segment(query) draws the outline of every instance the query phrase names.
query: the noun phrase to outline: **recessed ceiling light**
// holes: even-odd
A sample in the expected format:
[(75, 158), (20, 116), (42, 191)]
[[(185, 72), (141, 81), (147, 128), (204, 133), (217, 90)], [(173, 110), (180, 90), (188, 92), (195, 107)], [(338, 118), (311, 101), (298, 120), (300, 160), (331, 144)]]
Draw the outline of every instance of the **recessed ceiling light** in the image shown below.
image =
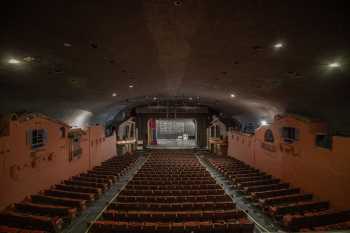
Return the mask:
[(329, 66), (327, 67), (332, 68), (337, 68), (341, 67), (341, 64), (337, 62), (334, 62), (327, 65)]
[(232, 98), (235, 98), (237, 96), (234, 94), (230, 94), (231, 99)]
[(21, 62), (19, 60), (12, 58), (11, 57), (8, 61), (9, 64), (20, 64)]
[(32, 62), (36, 59), (33, 57), (28, 56), (28, 57), (23, 58), (24, 61), (30, 63), (28, 62)]
[(284, 45), (282, 42), (277, 42), (279, 43), (274, 44), (274, 48), (277, 49), (279, 49), (285, 46)]
[(134, 86), (135, 85), (131, 84), (130, 83), (129, 88), (133, 88)]
[(182, 1), (181, 1), (177, 0), (179, 1), (174, 1), (174, 5), (177, 6), (181, 6), (182, 5)]
[(261, 126), (266, 126), (268, 124), (266, 120), (261, 120), (260, 123)]
[(112, 97), (116, 97), (118, 95), (116, 93), (112, 93)]

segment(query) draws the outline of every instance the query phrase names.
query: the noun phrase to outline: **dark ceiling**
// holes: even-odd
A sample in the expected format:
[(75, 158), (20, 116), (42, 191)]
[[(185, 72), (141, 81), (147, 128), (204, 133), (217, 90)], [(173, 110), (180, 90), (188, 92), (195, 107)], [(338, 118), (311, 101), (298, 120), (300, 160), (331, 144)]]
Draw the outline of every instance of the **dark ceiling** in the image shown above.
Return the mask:
[[(118, 112), (126, 107), (155, 102), (159, 100), (185, 100), (189, 103), (208, 105), (230, 116), (243, 120), (271, 119), (274, 114), (288, 112), (324, 119), (330, 122), (334, 129), (350, 129), (350, 80), (348, 67), (350, 32), (347, 22), (349, 18), (345, 1), (338, 1), (224, 0), (184, 0), (180, 1), (162, 0), (110, 0), (36, 1), (9, 1), (11, 6), (2, 5), (0, 47), (0, 95), (1, 112), (26, 110), (39, 111), (64, 120), (74, 125), (89, 120), (103, 122), (112, 119)], [(10, 58), (19, 60), (21, 64), (9, 64)], [(327, 65), (336, 62), (341, 66), (332, 68)], [(284, 47), (277, 49), (273, 46), (282, 42)], [(229, 94), (236, 94), (232, 99)], [(112, 93), (118, 94), (113, 98)]]

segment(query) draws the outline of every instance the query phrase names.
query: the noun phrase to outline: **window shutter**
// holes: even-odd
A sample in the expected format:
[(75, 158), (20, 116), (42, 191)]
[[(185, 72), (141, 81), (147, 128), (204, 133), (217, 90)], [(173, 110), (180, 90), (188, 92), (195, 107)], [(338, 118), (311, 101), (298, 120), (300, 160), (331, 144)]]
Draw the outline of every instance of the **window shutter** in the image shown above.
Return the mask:
[(299, 140), (300, 134), (300, 133), (299, 129), (295, 128), (295, 140)]
[(44, 129), (43, 132), (43, 140), (45, 146), (48, 142), (48, 133), (47, 129)]
[(32, 129), (30, 129), (26, 131), (26, 144), (31, 146), (32, 144)]

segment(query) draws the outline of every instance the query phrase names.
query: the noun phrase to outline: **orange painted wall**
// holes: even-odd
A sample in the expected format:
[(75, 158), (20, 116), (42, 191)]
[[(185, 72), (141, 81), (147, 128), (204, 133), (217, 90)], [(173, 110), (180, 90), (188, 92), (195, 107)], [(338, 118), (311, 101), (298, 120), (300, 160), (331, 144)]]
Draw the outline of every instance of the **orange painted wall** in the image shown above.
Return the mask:
[[(80, 158), (75, 160), (69, 161), (69, 139), (66, 137), (61, 139), (59, 127), (65, 126), (68, 133), (68, 127), (54, 121), (39, 117), (24, 121), (15, 120), (10, 122), (10, 136), (0, 137), (0, 210), (12, 203), (20, 201), (26, 196), (50, 187), (50, 186), (79, 173), (83, 172), (116, 154), (115, 139), (115, 135), (105, 138), (104, 129), (100, 126), (95, 126), (87, 129), (87, 134), (82, 136), (81, 140), (82, 154)], [(48, 140), (46, 145), (42, 148), (33, 151), (26, 141), (26, 130), (33, 128), (40, 128), (47, 129), (48, 135)], [(93, 153), (90, 152), (91, 141), (95, 141), (99, 141), (98, 145), (93, 145)]]
[(111, 135), (110, 137), (105, 137), (105, 131), (103, 127), (101, 126), (94, 126), (87, 129), (87, 134), (89, 137), (89, 147), (91, 162), (92, 166), (96, 166), (102, 164), (100, 163), (104, 161), (117, 154), (116, 149), (116, 139), (115, 132), (112, 137)]
[[(326, 125), (319, 122), (314, 122), (291, 116), (287, 116), (276, 120), (270, 125), (261, 127), (257, 130), (255, 135), (247, 135), (234, 131), (229, 133), (229, 141), (228, 154), (253, 166), (291, 183), (295, 186), (300, 187), (304, 190), (311, 193), (324, 200), (329, 200), (334, 208), (341, 209), (350, 209), (350, 159), (349, 154), (350, 142), (350, 138), (333, 136), (333, 146), (331, 150), (319, 147), (315, 145), (315, 137), (317, 133), (325, 133), (327, 129)], [(280, 129), (285, 126), (294, 127), (300, 129), (300, 140), (291, 144), (286, 144), (280, 136)], [(267, 129), (271, 129), (274, 136), (274, 143), (269, 143), (264, 141), (264, 134)]]

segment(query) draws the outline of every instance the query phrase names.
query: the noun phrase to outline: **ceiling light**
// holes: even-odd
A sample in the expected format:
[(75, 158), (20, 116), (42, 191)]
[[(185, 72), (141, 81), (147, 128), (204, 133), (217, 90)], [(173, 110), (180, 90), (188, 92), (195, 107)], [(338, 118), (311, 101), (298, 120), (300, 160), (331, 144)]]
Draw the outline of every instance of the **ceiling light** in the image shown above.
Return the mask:
[(268, 124), (266, 120), (261, 120), (260, 123), (261, 126), (266, 126)]
[(337, 68), (341, 67), (341, 64), (337, 62), (334, 62), (327, 65), (329, 66), (327, 67), (332, 68)]
[(182, 5), (182, 1), (174, 1), (174, 5), (177, 6), (181, 6)]
[(135, 86), (131, 84), (130, 83), (129, 88), (133, 88)]
[(28, 56), (28, 57), (23, 58), (24, 61), (30, 63), (28, 62), (32, 62), (36, 59), (33, 57)]
[(19, 60), (12, 58), (8, 60), (8, 63), (11, 64), (20, 64), (21, 62)]
[(157, 100), (157, 97), (153, 97), (153, 100)]
[(112, 97), (116, 97), (118, 95), (116, 93), (112, 93)]
[(285, 46), (284, 45), (284, 44), (280, 42), (279, 42), (275, 44), (274, 47), (275, 49), (279, 49)]
[(231, 99), (232, 98), (235, 98), (237, 96), (234, 94), (230, 94)]

